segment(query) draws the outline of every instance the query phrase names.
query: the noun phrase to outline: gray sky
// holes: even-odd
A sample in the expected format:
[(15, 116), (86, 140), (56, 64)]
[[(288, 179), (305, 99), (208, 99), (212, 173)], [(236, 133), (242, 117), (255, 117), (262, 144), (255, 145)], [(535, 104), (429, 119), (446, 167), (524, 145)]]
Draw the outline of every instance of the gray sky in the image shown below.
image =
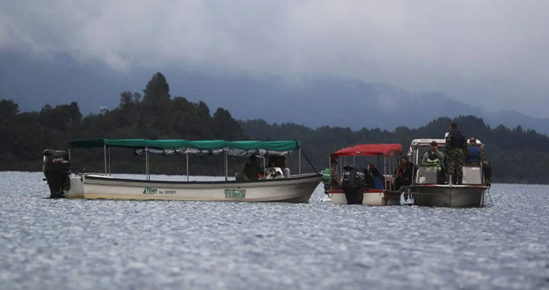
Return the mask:
[(411, 91), (440, 91), (453, 98), (492, 110), (510, 109), (539, 117), (549, 117), (549, 0), (402, 0), (382, 1), (312, 0), (308, 1), (290, 0), (254, 1), (226, 0), (196, 1), (162, 0), (104, 0), (82, 1), (60, 0), (0, 0), (0, 49), (7, 48), (28, 50), (40, 57), (48, 57), (52, 52), (67, 51), (80, 60), (100, 60), (115, 69), (124, 71), (134, 66), (151, 66), (206, 61), (211, 64), (275, 73), (322, 72), (347, 75), (368, 82), (379, 82), (396, 85)]

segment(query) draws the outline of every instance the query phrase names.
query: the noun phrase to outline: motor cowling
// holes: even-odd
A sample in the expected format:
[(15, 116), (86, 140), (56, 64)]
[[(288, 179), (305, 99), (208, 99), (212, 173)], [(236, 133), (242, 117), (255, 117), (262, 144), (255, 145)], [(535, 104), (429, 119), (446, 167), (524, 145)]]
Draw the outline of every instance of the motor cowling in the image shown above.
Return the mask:
[(43, 152), (43, 170), (45, 177), (50, 189), (50, 198), (60, 198), (64, 197), (64, 191), (68, 191), (70, 188), (70, 162), (69, 157), (66, 151), (62, 150), (45, 149)]
[(365, 176), (364, 172), (361, 168), (354, 166), (350, 165), (346, 165), (343, 169), (342, 187), (347, 199), (347, 204), (362, 204), (363, 196), (362, 190), (363, 190), (365, 183)]

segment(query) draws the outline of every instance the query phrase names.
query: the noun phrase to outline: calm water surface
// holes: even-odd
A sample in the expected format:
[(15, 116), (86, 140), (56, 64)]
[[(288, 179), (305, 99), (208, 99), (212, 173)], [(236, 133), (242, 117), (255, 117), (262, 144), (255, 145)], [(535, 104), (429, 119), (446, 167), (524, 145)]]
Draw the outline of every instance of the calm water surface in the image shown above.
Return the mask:
[(495, 206), (478, 209), (453, 209), (410, 206), (373, 207), (325, 204), (318, 201), (323, 195), (319, 186), (308, 204), (242, 203), (159, 201), (57, 200), (48, 200), (49, 193), (40, 173), (2, 172), (0, 176), (0, 289), (339, 289), (549, 289), (549, 186), (495, 184), (491, 190)]

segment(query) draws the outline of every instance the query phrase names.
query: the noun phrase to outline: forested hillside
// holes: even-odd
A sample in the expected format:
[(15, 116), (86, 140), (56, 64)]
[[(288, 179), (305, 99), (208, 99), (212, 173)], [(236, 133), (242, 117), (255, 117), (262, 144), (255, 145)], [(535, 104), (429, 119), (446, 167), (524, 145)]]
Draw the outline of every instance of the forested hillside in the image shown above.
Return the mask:
[[(519, 182), (528, 183), (549, 183), (545, 175), (549, 162), (549, 137), (520, 127), (510, 129), (503, 126), (492, 128), (475, 116), (466, 116), (453, 119), (439, 118), (418, 129), (412, 129), (402, 126), (390, 131), (368, 128), (359, 130), (337, 127), (322, 127), (314, 129), (292, 123), (270, 124), (262, 120), (236, 121), (226, 109), (219, 108), (212, 113), (204, 102), (191, 102), (182, 96), (171, 97), (169, 84), (161, 73), (156, 73), (146, 85), (142, 94), (133, 92), (121, 92), (119, 105), (115, 109), (102, 111), (83, 116), (77, 102), (53, 107), (46, 105), (38, 112), (19, 112), (18, 104), (11, 100), (0, 100), (0, 171), (12, 170), (35, 171), (41, 170), (42, 152), (45, 148), (66, 149), (70, 140), (97, 138), (127, 138), (204, 140), (209, 139), (242, 140), (253, 139), (268, 140), (296, 139), (302, 141), (303, 151), (317, 171), (326, 167), (328, 155), (337, 149), (361, 143), (401, 143), (406, 152), (412, 138), (442, 138), (452, 122), (457, 122), (466, 136), (479, 138), (486, 146), (485, 152), (493, 167), (494, 182), (505, 183)], [(125, 149), (111, 149), (112, 172), (145, 173), (144, 156), (134, 156), (133, 151)], [(104, 167), (102, 150), (79, 149), (72, 152), (73, 171), (102, 172)], [(151, 157), (151, 174), (185, 174), (185, 156), (162, 156), (156, 155)], [(219, 174), (223, 173), (222, 156), (191, 156), (190, 160), (191, 174)], [(230, 172), (236, 171), (247, 160), (231, 156), (230, 160)], [(293, 154), (289, 161), (293, 173), (297, 171), (297, 154)], [(303, 171), (313, 171), (304, 157), (302, 163)], [(363, 118), (367, 123), (368, 115)]]
[(519, 126), (513, 129), (500, 126), (493, 128), (485, 124), (483, 120), (472, 116), (465, 116), (452, 119), (448, 118), (439, 118), (418, 129), (412, 129), (402, 126), (390, 131), (364, 128), (355, 132), (349, 128), (341, 128), (321, 127), (315, 130), (299, 125), (290, 123), (276, 124), (269, 124), (262, 120), (250, 120), (241, 122), (241, 126), (249, 137), (257, 139), (277, 139), (281, 138), (290, 139), (294, 138), (301, 140), (304, 151), (313, 162), (316, 168), (325, 168), (328, 162), (327, 158), (330, 153), (347, 146), (364, 143), (398, 143), (402, 145), (406, 154), (412, 140), (418, 138), (444, 138), (444, 133), (449, 131), (449, 125), (454, 122), (458, 123), (461, 131), (469, 137), (479, 138), (485, 145), (485, 153), (493, 168), (494, 182), (507, 183), (549, 183), (546, 172), (549, 168), (549, 136), (539, 134), (532, 130), (524, 130)]
[[(10, 100), (0, 100), (0, 170), (23, 170), (34, 171), (41, 170), (41, 153), (45, 148), (60, 149), (67, 149), (69, 142), (78, 139), (107, 138), (185, 139), (215, 139), (236, 140), (245, 139), (245, 135), (237, 121), (233, 119), (227, 110), (219, 107), (213, 114), (204, 102), (193, 103), (182, 97), (171, 97), (168, 83), (162, 73), (156, 73), (145, 87), (143, 94), (128, 92), (121, 92), (120, 102), (117, 108), (83, 116), (76, 102), (70, 104), (53, 107), (46, 105), (38, 112), (19, 113), (18, 105)], [(112, 172), (144, 173), (144, 156), (133, 156), (133, 150), (112, 148)], [(100, 172), (104, 170), (102, 150), (91, 150), (79, 149), (72, 152), (73, 169), (77, 171)], [(162, 174), (185, 174), (185, 160), (183, 156), (163, 156), (153, 155), (151, 159), (151, 172)], [(205, 173), (215, 174), (223, 171), (222, 157), (191, 156), (192, 174)], [(231, 168), (245, 161), (231, 160)]]

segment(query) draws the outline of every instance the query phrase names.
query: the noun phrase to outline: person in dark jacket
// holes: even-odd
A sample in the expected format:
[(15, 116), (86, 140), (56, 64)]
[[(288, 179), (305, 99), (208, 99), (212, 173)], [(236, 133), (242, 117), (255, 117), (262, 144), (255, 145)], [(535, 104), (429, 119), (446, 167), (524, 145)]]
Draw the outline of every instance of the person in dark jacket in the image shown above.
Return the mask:
[(467, 140), (466, 136), (462, 132), (458, 130), (458, 126), (456, 123), (452, 123), (450, 127), (450, 133), (446, 136), (445, 145), (445, 150), (448, 155), (448, 162), (447, 166), (448, 172), (448, 180), (455, 184), (460, 183), (462, 176), (462, 167), (465, 160), (465, 156), (467, 148)]
[(395, 172), (395, 188), (396, 190), (400, 190), (402, 186), (407, 186), (411, 185), (413, 176), (414, 166), (411, 162), (409, 162), (407, 157), (403, 155), (400, 159), (399, 165)]
[(257, 181), (260, 177), (263, 172), (262, 168), (259, 165), (259, 161), (255, 155), (251, 155), (249, 161), (245, 165), (243, 170), (243, 174), (251, 181)]

